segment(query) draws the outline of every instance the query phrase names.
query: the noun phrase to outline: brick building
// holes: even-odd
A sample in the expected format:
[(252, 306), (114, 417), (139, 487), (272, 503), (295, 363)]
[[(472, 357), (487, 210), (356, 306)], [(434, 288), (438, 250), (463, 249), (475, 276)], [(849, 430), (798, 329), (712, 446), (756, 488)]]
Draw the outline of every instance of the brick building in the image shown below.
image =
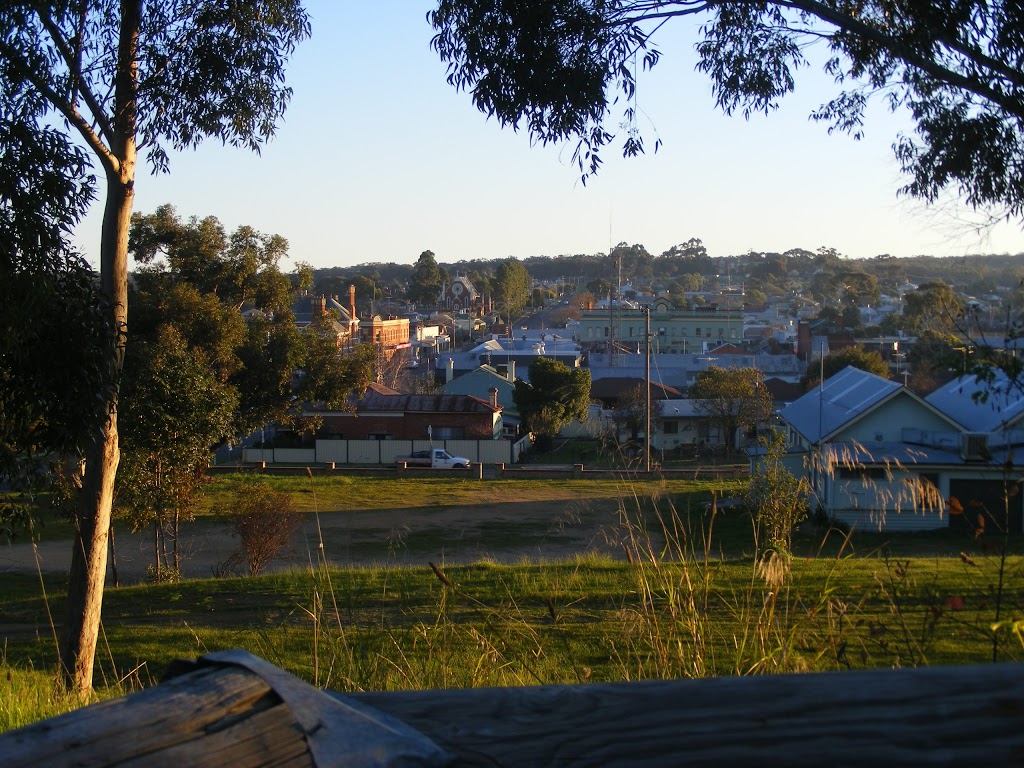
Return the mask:
[(469, 439), (496, 439), (502, 435), (502, 407), (492, 398), (490, 402), (473, 396), (453, 394), (403, 394), (379, 384), (371, 384), (362, 397), (354, 401), (352, 411), (333, 411), (311, 410), (304, 415), (317, 417), (321, 421), (318, 437), (355, 440), (364, 439), (426, 439), (428, 425), (434, 440)]

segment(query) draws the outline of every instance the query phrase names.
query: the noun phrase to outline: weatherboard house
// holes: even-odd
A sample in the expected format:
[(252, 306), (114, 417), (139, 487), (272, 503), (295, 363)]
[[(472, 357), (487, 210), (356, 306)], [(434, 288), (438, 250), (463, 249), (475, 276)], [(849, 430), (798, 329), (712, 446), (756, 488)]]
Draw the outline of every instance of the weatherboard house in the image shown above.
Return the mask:
[(1024, 397), (1011, 387), (988, 387), (989, 399), (983, 403), (971, 395), (985, 390), (971, 375), (951, 383), (924, 399), (897, 383), (849, 366), (780, 411), (788, 443), (787, 464), (794, 474), (807, 478), (812, 508), (820, 507), (829, 517), (862, 530), (922, 530), (960, 525), (979, 526), (979, 515), (1019, 532), (1022, 525), (1021, 494), (1013, 491), (1024, 476), (1012, 463), (1013, 447), (1024, 445)]

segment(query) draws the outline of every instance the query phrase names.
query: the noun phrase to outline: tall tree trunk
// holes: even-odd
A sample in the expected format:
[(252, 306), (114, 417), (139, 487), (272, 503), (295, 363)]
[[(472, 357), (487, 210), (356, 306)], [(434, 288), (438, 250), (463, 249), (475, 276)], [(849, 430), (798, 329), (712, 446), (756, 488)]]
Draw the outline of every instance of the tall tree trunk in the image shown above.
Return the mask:
[[(76, 514), (76, 534), (69, 577), (67, 609), (60, 650), (62, 676), (67, 688), (84, 697), (91, 691), (95, 651), (98, 635), (107, 562), (108, 538), (116, 472), (119, 461), (116, 394), (108, 401), (109, 417), (102, 436), (87, 449), (85, 474)], [(121, 162), (120, 173), (107, 173), (107, 194), (102, 231), (101, 256), (101, 289), (110, 303), (113, 322), (118, 334), (115, 365), (118, 376), (122, 365), (127, 326), (127, 269), (128, 235), (133, 201), (134, 143), (130, 143), (130, 164)]]
[(181, 572), (180, 568), (179, 545), (180, 517), (179, 507), (175, 505), (173, 521), (173, 539), (172, 543), (173, 551), (173, 563), (174, 567), (173, 580), (179, 580)]
[(112, 584), (115, 588), (119, 587), (119, 581), (116, 558), (115, 535), (115, 529), (111, 522), (109, 530), (109, 544), (110, 550), (109, 554), (111, 570), (111, 578)]
[[(86, 469), (76, 515), (76, 533), (70, 570), (66, 618), (60, 645), (61, 674), (66, 687), (83, 698), (91, 692), (96, 647), (100, 624), (115, 476), (119, 461), (117, 418), (117, 393), (108, 399), (108, 421), (101, 436), (86, 450)], [(109, 303), (113, 327), (118, 334), (113, 363), (118, 378), (122, 367), (127, 331), (128, 240), (133, 203), (137, 153), (136, 139), (138, 82), (138, 42), (143, 0), (121, 0), (117, 71), (114, 84), (114, 108), (109, 153), (94, 145), (105, 172), (106, 192), (100, 247), (100, 283), (102, 293)]]

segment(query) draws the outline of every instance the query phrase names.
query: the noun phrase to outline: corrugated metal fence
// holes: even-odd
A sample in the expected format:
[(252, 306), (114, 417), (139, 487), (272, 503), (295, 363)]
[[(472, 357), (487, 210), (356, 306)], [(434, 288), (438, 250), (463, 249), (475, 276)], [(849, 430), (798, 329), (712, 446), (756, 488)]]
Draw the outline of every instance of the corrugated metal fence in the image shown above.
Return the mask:
[(323, 464), (393, 465), (397, 457), (439, 446), (456, 456), (464, 456), (474, 463), (493, 464), (514, 464), (530, 443), (525, 437), (517, 441), (501, 440), (437, 440), (432, 442), (425, 440), (317, 440), (314, 448), (284, 448), (244, 449), (243, 454), (243, 463), (292, 464), (298, 465)]

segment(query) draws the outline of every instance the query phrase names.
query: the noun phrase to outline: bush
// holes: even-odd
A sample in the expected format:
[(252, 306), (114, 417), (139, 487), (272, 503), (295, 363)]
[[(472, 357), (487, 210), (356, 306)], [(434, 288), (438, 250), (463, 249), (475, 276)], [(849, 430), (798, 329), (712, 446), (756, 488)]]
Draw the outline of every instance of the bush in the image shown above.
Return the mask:
[(232, 521), (232, 531), (240, 538), (240, 550), (231, 557), (231, 564), (242, 563), (247, 565), (252, 576), (258, 576), (291, 540), (301, 525), (302, 517), (296, 513), (289, 494), (275, 492), (270, 484), (263, 479), (244, 483), (236, 490), (231, 507)]

